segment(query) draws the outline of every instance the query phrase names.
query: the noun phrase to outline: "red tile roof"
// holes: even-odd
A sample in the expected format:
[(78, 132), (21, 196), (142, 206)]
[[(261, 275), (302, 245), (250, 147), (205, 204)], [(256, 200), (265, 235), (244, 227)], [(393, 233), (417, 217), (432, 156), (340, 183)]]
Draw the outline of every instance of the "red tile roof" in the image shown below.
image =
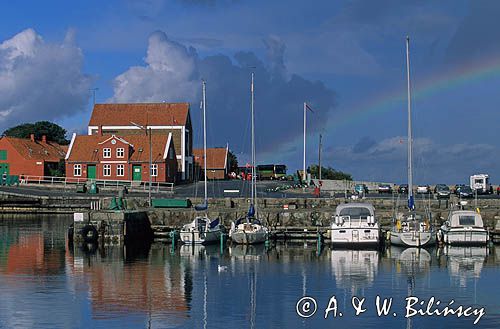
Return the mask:
[[(111, 138), (110, 136), (90, 135), (79, 135), (75, 137), (67, 162), (97, 162), (103, 160), (101, 156), (101, 152), (94, 152), (102, 147), (98, 144)], [(133, 146), (133, 152), (132, 152), (129, 160), (132, 162), (149, 162), (149, 136), (145, 135), (129, 135), (125, 137), (114, 136), (118, 139), (124, 140)], [(164, 154), (169, 135), (165, 134), (152, 134), (152, 158), (153, 162), (159, 161), (163, 161)], [(173, 143), (173, 139), (171, 137), (171, 143)]]
[[(227, 164), (226, 160), (227, 156), (227, 148), (223, 147), (224, 148), (207, 148), (207, 169), (225, 169), (226, 164)], [(199, 149), (193, 149), (194, 160), (202, 169), (204, 165), (203, 156), (203, 148)]]
[(128, 104), (95, 104), (88, 126), (98, 126), (103, 125), (110, 126), (131, 126), (131, 121), (140, 125), (153, 125), (157, 126), (174, 125), (186, 125), (189, 114), (189, 103), (132, 103)]
[(57, 162), (64, 158), (66, 153), (65, 146), (62, 146), (57, 143), (49, 141), (50, 142), (34, 141), (30, 139), (11, 137), (6, 136), (1, 138), (8, 141), (12, 146), (23, 158), (31, 160), (40, 160), (52, 162)]

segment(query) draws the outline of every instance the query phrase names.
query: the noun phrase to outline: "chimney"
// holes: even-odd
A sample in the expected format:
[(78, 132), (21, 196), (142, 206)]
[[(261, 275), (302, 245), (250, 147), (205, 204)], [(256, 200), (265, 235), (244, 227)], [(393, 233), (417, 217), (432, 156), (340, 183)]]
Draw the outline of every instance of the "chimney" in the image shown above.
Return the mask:
[(98, 135), (103, 136), (102, 125), (99, 125), (98, 130)]
[(42, 141), (43, 143), (47, 143), (47, 140), (46, 135), (42, 135)]
[(35, 142), (35, 135), (34, 134), (30, 134), (30, 138), (32, 142)]

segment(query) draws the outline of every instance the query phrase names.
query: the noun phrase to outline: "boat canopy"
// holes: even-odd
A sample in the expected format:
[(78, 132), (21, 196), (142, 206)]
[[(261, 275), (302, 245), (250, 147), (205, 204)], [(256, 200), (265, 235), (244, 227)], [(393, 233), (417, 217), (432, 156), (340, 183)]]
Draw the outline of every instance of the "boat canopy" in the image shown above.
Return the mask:
[(240, 225), (238, 224), (247, 223), (261, 225), (262, 225), (260, 221), (256, 218), (246, 216), (248, 217), (243, 217), (238, 219), (235, 223), (236, 226)]
[(452, 211), (449, 216), (448, 220), (450, 227), (460, 227), (467, 226), (482, 227), (484, 226), (482, 218), (480, 214), (474, 211), (463, 210), (459, 211)]
[(336, 212), (336, 216), (349, 216), (352, 218), (359, 218), (371, 216), (375, 216), (374, 215), (375, 210), (372, 204), (366, 203), (348, 203), (344, 204), (337, 205)]

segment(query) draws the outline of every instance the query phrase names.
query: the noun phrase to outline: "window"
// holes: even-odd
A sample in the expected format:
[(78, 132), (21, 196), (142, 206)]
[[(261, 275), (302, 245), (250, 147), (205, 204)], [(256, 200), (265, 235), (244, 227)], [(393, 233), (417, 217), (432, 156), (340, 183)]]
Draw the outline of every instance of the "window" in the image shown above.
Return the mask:
[(117, 148), (116, 151), (116, 157), (119, 158), (123, 158), (124, 156), (124, 148)]
[(103, 176), (111, 176), (111, 165), (109, 164), (104, 164), (103, 167)]
[(156, 164), (152, 164), (151, 167), (151, 176), (155, 177), (158, 176), (158, 165)]
[(103, 157), (106, 158), (111, 158), (111, 149), (109, 148), (104, 148), (103, 151)]
[(116, 174), (118, 176), (124, 176), (124, 166), (123, 164), (119, 164), (117, 165)]
[(169, 157), (172, 161), (174, 158), (174, 153), (173, 148), (170, 148), (169, 153)]
[(459, 225), (464, 226), (474, 226), (475, 222), (475, 216), (459, 216)]
[(0, 160), (7, 160), (7, 150), (0, 150)]
[(81, 176), (81, 164), (75, 164), (73, 170), (74, 168), (74, 176)]

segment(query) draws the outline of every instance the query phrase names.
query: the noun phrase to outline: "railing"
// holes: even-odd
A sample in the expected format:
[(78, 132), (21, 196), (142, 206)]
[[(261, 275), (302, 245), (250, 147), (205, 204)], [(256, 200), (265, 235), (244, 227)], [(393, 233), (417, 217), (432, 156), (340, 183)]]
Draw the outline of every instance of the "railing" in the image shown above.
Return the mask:
[[(35, 184), (40, 185), (49, 185), (57, 187), (64, 187), (81, 184), (85, 184), (88, 182), (95, 182), (96, 185), (101, 188), (119, 189), (126, 188), (130, 191), (142, 191), (147, 192), (149, 189), (149, 182), (147, 181), (112, 180), (105, 180), (74, 177), (35, 176), (24, 175), (20, 180), (20, 184), (25, 185), (31, 185)], [(166, 192), (173, 192), (174, 184), (165, 182), (151, 182), (151, 191), (155, 193)]]

